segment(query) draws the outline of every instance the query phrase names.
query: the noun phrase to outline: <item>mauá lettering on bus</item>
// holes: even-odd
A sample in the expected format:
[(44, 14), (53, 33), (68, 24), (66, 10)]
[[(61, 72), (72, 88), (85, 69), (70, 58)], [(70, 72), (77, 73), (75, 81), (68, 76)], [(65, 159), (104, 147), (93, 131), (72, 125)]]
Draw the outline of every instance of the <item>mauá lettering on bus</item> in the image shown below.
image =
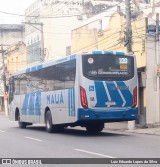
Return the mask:
[(64, 101), (63, 97), (62, 92), (58, 94), (47, 95), (47, 104), (60, 104), (64, 103)]

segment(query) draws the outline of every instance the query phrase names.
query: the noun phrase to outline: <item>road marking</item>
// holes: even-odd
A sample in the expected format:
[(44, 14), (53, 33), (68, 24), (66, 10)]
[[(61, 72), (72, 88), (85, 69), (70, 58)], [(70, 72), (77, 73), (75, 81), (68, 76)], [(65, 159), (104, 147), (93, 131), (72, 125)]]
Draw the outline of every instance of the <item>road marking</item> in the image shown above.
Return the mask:
[(4, 133), (6, 131), (0, 130), (1, 133)]
[(25, 136), (25, 138), (32, 140), (38, 141), (41, 142), (42, 140), (30, 137)]
[(86, 153), (100, 156), (108, 158), (117, 158), (112, 156), (111, 156), (97, 153), (84, 150), (78, 149), (73, 149), (77, 151)]

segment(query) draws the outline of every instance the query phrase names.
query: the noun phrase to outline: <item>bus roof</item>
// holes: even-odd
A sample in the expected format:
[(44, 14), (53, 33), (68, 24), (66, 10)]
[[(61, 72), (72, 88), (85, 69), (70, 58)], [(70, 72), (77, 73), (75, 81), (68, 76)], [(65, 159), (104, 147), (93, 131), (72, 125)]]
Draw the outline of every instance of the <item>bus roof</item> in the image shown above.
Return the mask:
[(76, 54), (74, 54), (61, 58), (55, 59), (51, 59), (47, 61), (40, 63), (38, 63), (33, 66), (22, 69), (20, 69), (16, 72), (12, 74), (12, 76), (16, 75), (30, 72), (38, 70), (42, 68), (43, 68), (53, 65), (60, 63), (62, 63), (70, 60), (74, 60), (76, 58)]
[(121, 56), (130, 55), (124, 52), (108, 51), (95, 50), (93, 51), (85, 52), (74, 54), (64, 57), (56, 59), (52, 59), (44, 62), (42, 63), (37, 64), (33, 66), (25, 68), (26, 69), (21, 69), (16, 72), (12, 74), (12, 76), (20, 74), (32, 72), (43, 68), (48, 67), (52, 65), (53, 65), (65, 62), (67, 61), (76, 59), (76, 56), (79, 55), (94, 54), (111, 54), (119, 56)]

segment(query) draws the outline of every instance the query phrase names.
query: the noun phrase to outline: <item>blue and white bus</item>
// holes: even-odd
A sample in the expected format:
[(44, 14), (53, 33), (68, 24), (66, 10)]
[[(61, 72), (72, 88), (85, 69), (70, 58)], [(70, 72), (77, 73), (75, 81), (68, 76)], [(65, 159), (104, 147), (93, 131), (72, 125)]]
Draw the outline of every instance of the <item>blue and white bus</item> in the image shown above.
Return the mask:
[(13, 120), (18, 121), (20, 128), (24, 128), (28, 125), (36, 123), (44, 124), (48, 133), (56, 132), (70, 126), (70, 127), (79, 126), (86, 127), (87, 132), (98, 132), (102, 131), (104, 127), (104, 123), (113, 122), (128, 121), (137, 119), (138, 109), (138, 88), (136, 60), (134, 55), (129, 55), (123, 52), (103, 51), (93, 51), (89, 53), (77, 54), (72, 55), (56, 60), (51, 60), (26, 69), (16, 73), (17, 74), (12, 75), (9, 81), (9, 97), (10, 119)]

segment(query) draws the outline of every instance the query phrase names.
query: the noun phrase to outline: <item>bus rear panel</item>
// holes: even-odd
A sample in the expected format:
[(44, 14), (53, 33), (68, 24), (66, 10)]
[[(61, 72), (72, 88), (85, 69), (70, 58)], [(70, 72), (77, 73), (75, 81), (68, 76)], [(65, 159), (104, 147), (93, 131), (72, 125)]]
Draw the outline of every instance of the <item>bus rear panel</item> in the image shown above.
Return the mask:
[(82, 56), (82, 67), (81, 71), (80, 92), (81, 106), (78, 110), (78, 120), (83, 122), (84, 121), (112, 122), (129, 121), (137, 119), (138, 110), (137, 91), (138, 86), (136, 66), (135, 57), (133, 56), (129, 56), (122, 54), (118, 54), (108, 53), (106, 54), (87, 54)]

